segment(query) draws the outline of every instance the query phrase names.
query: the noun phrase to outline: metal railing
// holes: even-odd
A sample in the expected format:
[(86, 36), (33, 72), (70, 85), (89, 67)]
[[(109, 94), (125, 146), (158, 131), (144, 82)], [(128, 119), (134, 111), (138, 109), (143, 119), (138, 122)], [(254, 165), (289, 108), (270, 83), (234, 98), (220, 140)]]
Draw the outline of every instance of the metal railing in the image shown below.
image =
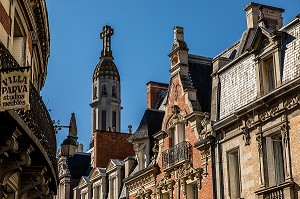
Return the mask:
[(263, 194), (263, 198), (266, 199), (284, 199), (284, 194), (283, 189), (277, 189), (279, 190), (274, 190), (274, 191)]
[(185, 141), (184, 141), (180, 143), (171, 148), (168, 149), (162, 153), (162, 162), (163, 170), (173, 167), (178, 164), (185, 161), (189, 161), (191, 157), (191, 145), (189, 142)]
[[(56, 157), (56, 139), (55, 132), (51, 118), (47, 109), (39, 93), (30, 81), (30, 96), (29, 100), (30, 104), (30, 110), (26, 110), (22, 109), (16, 110), (17, 113), (23, 120), (39, 141), (50, 161), (49, 164), (57, 174)], [(13, 57), (3, 44), (0, 41), (0, 68), (16, 68), (20, 67), (16, 60)]]
[(294, 194), (294, 182), (292, 181), (288, 181), (281, 184), (275, 186), (269, 187), (256, 191), (256, 195), (257, 194), (259, 198), (268, 199), (278, 199), (291, 198)]

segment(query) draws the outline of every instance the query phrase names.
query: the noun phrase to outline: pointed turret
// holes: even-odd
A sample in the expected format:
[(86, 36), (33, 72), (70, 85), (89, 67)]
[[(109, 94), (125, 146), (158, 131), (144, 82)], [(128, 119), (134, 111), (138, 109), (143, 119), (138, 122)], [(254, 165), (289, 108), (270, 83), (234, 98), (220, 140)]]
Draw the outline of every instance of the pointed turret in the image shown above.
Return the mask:
[(172, 50), (170, 54), (169, 55), (171, 63), (171, 71), (170, 69), (171, 75), (173, 75), (178, 72), (179, 72), (182, 74), (187, 75), (188, 71), (187, 69), (188, 63), (188, 47), (185, 41), (184, 40), (184, 31), (183, 27), (175, 26), (174, 29), (174, 41), (172, 46)]
[(75, 113), (73, 112), (71, 116), (69, 126), (69, 130), (68, 135), (73, 138), (77, 140), (78, 137), (77, 136), (78, 131), (77, 130), (77, 126), (76, 122)]

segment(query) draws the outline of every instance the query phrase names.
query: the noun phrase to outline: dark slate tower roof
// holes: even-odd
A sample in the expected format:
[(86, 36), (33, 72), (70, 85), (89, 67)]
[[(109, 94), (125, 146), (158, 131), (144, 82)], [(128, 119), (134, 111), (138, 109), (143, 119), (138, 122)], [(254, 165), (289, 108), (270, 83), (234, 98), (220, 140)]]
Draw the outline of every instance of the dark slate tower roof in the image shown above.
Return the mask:
[(94, 73), (93, 78), (102, 77), (104, 79), (112, 79), (120, 81), (120, 78), (118, 70), (115, 64), (112, 59), (103, 58), (102, 60), (101, 58), (94, 71)]
[(94, 71), (93, 78), (101, 77), (104, 79), (112, 79), (120, 81), (120, 76), (117, 68), (113, 60), (112, 52), (111, 47), (111, 37), (114, 33), (114, 29), (110, 28), (112, 27), (107, 25), (103, 27), (103, 32), (100, 33), (100, 37), (103, 41), (103, 48), (101, 52), (101, 55), (100, 60), (96, 67)]

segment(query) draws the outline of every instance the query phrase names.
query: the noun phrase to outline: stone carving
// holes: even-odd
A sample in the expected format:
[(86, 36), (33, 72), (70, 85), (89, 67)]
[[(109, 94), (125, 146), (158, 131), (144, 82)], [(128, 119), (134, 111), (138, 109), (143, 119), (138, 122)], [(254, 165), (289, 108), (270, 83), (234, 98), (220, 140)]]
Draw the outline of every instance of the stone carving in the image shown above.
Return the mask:
[(251, 139), (251, 137), (249, 129), (246, 127), (242, 127), (243, 139), (245, 143), (245, 147), (246, 146), (250, 145)]

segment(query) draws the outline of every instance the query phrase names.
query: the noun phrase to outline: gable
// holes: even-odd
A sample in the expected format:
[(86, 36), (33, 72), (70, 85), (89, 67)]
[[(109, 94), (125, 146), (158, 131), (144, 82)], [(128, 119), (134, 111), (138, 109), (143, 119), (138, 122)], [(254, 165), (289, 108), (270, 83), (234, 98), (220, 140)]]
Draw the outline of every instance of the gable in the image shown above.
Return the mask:
[(114, 161), (110, 160), (107, 167), (107, 171), (108, 171), (115, 168), (116, 167), (116, 163), (115, 165)]
[(77, 186), (82, 187), (88, 184), (89, 182), (88, 176), (82, 176), (79, 182), (79, 185)]
[(89, 175), (89, 179), (92, 180), (94, 180), (100, 177), (102, 176), (100, 175), (105, 175), (105, 170), (104, 168), (100, 168), (96, 167), (98, 168), (93, 168)]

